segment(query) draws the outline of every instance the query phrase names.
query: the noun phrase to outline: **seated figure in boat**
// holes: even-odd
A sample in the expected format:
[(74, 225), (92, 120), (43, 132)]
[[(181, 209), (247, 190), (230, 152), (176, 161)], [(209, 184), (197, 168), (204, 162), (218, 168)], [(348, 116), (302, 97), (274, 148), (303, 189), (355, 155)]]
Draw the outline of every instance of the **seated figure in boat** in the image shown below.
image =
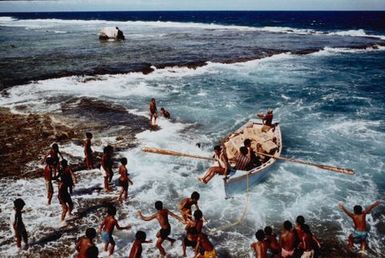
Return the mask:
[(248, 150), (250, 157), (251, 160), (250, 161), (251, 164), (250, 164), (252, 168), (256, 167), (261, 165), (261, 161), (260, 160), (255, 153), (251, 146), (251, 140), (249, 139), (245, 139), (244, 141), (244, 145)]
[(232, 169), (228, 161), (226, 154), (225, 148), (218, 145), (214, 147), (214, 154), (213, 158), (215, 159), (215, 164), (207, 170), (203, 176), (198, 178), (202, 183), (206, 184), (217, 174), (227, 176), (231, 170)]
[(238, 170), (250, 170), (251, 168), (251, 159), (250, 154), (247, 148), (248, 147), (243, 146), (241, 147), (240, 147), (238, 155), (236, 156), (235, 163), (235, 169)]

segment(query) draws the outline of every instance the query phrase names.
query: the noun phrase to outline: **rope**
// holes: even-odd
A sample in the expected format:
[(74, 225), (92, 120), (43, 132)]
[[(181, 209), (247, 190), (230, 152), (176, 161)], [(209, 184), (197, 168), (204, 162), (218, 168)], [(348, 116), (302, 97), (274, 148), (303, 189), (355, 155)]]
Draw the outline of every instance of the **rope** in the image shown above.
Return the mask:
[(238, 219), (238, 220), (230, 224), (215, 228), (210, 228), (206, 226), (207, 229), (211, 232), (218, 231), (222, 231), (242, 223), (244, 220), (246, 216), (249, 206), (249, 172), (246, 177), (247, 179), (246, 198), (243, 211), (241, 215)]

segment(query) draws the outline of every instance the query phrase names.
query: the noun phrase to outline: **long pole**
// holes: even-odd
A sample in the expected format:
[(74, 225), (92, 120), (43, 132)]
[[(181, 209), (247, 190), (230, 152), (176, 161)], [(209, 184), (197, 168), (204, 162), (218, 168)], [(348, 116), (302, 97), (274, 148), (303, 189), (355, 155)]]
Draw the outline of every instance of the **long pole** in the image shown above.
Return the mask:
[[(316, 167), (321, 169), (330, 171), (343, 174), (353, 175), (355, 174), (353, 170), (351, 169), (332, 166), (328, 165), (309, 162), (296, 159), (293, 159), (277, 156), (272, 155), (264, 153), (257, 152), (257, 154), (273, 158), (279, 160), (302, 164)], [(147, 148), (149, 147), (143, 148), (144, 153), (145, 152), (158, 154), (174, 156), (185, 157), (199, 159), (210, 160), (210, 161), (215, 159), (212, 158), (190, 154), (157, 148)]]

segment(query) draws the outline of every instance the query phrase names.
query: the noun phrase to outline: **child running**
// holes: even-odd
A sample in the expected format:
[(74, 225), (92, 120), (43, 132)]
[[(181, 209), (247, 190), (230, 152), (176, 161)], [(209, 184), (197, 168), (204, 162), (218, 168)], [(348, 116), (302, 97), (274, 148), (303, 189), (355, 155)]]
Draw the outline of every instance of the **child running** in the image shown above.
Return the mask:
[(146, 233), (142, 231), (137, 231), (136, 235), (135, 236), (135, 240), (132, 246), (130, 251), (129, 258), (141, 258), (142, 250), (142, 243), (152, 243), (152, 240), (146, 240)]
[(88, 132), (86, 132), (86, 138), (84, 146), (85, 162), (86, 169), (92, 169), (94, 168), (93, 163), (93, 151), (91, 147), (91, 140), (93, 137), (92, 133)]
[(87, 258), (87, 252), (90, 247), (95, 246), (94, 241), (95, 236), (96, 238), (96, 230), (93, 228), (87, 228), (85, 235), (86, 236), (81, 237), (78, 241), (75, 248), (78, 252), (78, 256), (77, 254), (76, 258)]
[(51, 203), (52, 197), (54, 192), (52, 183), (53, 175), (53, 161), (51, 157), (48, 157), (46, 160), (46, 165), (44, 171), (44, 176), (46, 189), (47, 193), (48, 205), (52, 204)]
[(266, 241), (265, 240), (265, 235), (264, 231), (260, 229), (260, 230), (257, 231), (255, 235), (258, 241), (251, 244), (251, 247), (255, 253), (256, 256), (254, 257), (259, 258), (267, 258), (267, 253), (268, 245)]
[(105, 244), (105, 248), (103, 249), (107, 252), (109, 249), (109, 255), (112, 255), (114, 251), (115, 246), (115, 242), (112, 235), (115, 227), (115, 225), (118, 230), (122, 230), (131, 228), (131, 225), (127, 225), (126, 227), (122, 227), (120, 226), (115, 218), (116, 212), (116, 208), (113, 206), (109, 206), (107, 212), (108, 214), (106, 218), (105, 218), (100, 226), (101, 236), (102, 240)]
[(376, 201), (365, 209), (364, 211), (362, 207), (363, 206), (358, 205), (354, 206), (353, 211), (354, 209), (354, 213), (348, 210), (344, 207), (343, 203), (339, 203), (338, 207), (343, 211), (352, 219), (354, 223), (354, 227), (353, 232), (349, 235), (348, 240), (348, 246), (351, 250), (353, 247), (354, 243), (360, 244), (360, 248), (363, 253), (367, 248), (367, 240), (368, 232), (366, 226), (366, 215), (370, 213), (373, 209), (379, 205), (380, 205), (380, 201)]
[(22, 219), (23, 207), (25, 206), (25, 202), (21, 199), (19, 198), (14, 201), (14, 209), (12, 213), (10, 218), (11, 226), (12, 229), (16, 240), (16, 244), (18, 248), (21, 248), (21, 242), (23, 239), (24, 245), (25, 243), (24, 250), (28, 249), (28, 235), (24, 224)]
[(175, 242), (175, 239), (170, 238), (169, 236), (171, 232), (171, 227), (169, 223), (168, 216), (169, 215), (175, 218), (184, 224), (184, 220), (180, 217), (167, 209), (163, 208), (163, 204), (160, 200), (155, 202), (155, 207), (157, 211), (157, 212), (152, 215), (148, 216), (144, 216), (141, 212), (142, 211), (138, 211), (138, 214), (141, 219), (145, 221), (150, 221), (154, 219), (157, 219), (161, 227), (160, 231), (156, 235), (158, 239), (156, 245), (156, 246), (159, 250), (162, 256), (164, 256), (167, 254), (162, 246), (163, 241), (166, 240), (170, 241), (171, 245)]
[(128, 197), (128, 186), (129, 184), (133, 185), (133, 182), (129, 179), (126, 166), (127, 164), (127, 159), (125, 158), (120, 159), (121, 165), (119, 168), (119, 175), (120, 173), (119, 183), (122, 188), (118, 198), (118, 201), (121, 202), (126, 201)]
[(179, 209), (184, 220), (187, 221), (187, 219), (191, 219), (192, 217), (192, 208), (193, 204), (195, 206), (197, 210), (199, 210), (198, 201), (200, 197), (200, 195), (198, 192), (194, 191), (191, 195), (191, 197), (189, 198), (185, 198), (181, 201), (179, 205)]

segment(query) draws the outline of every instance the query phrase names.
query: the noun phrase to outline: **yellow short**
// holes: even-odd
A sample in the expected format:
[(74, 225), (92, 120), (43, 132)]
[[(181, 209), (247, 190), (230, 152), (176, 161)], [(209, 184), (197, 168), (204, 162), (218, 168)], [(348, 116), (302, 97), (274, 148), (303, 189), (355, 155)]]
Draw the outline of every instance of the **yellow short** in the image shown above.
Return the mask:
[(207, 258), (216, 258), (217, 256), (217, 254), (214, 248), (212, 251), (206, 251), (204, 252), (204, 256), (202, 257)]

